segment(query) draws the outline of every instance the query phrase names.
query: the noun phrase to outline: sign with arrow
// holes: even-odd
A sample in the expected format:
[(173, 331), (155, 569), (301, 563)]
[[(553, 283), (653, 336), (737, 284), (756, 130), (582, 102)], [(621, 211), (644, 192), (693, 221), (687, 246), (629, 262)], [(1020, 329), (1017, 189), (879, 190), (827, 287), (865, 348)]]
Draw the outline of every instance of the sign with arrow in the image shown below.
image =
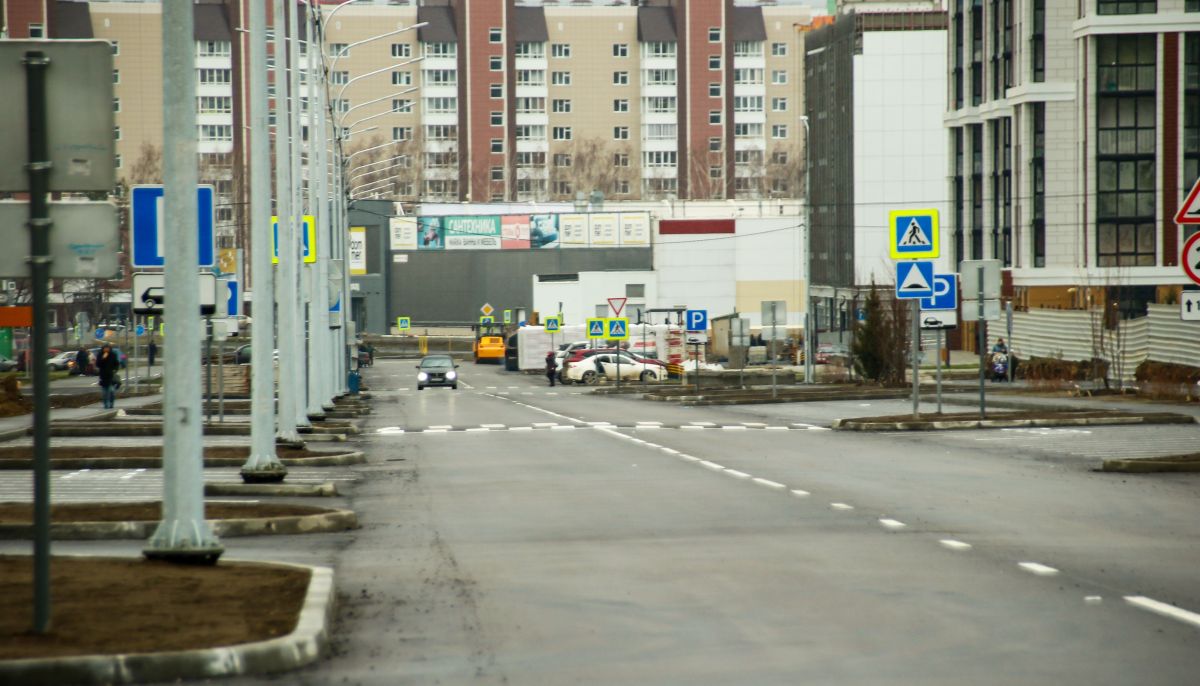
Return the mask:
[(918, 299), (933, 298), (935, 294), (934, 285), (934, 263), (930, 261), (912, 261), (908, 262), (897, 262), (896, 267), (896, 284), (895, 291), (897, 299)]
[(889, 212), (890, 256), (895, 259), (935, 258), (939, 256), (939, 246), (940, 242), (938, 212), (935, 208), (920, 210), (894, 210)]
[(1183, 291), (1180, 298), (1181, 312), (1181, 319), (1185, 321), (1200, 321), (1200, 291)]
[[(132, 291), (131, 295), (134, 314), (157, 315), (163, 313), (166, 299), (165, 277), (163, 273), (149, 273), (142, 272), (133, 274)], [(197, 280), (199, 291), (200, 315), (214, 315), (217, 310), (216, 277), (210, 273), (200, 273)]]
[(1196, 233), (1189, 238), (1184, 244), (1181, 256), (1181, 265), (1186, 275), (1195, 283), (1200, 284), (1200, 233)]

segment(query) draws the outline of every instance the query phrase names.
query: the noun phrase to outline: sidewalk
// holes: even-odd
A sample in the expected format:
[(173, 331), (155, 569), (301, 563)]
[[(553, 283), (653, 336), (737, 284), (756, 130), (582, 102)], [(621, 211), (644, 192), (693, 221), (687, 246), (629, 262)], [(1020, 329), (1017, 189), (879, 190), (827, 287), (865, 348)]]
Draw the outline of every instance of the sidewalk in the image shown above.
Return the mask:
[[(116, 410), (105, 410), (99, 401), (90, 405), (77, 408), (58, 408), (50, 410), (50, 421), (71, 420), (87, 420), (108, 416)], [(27, 430), (33, 426), (33, 413), (29, 414), (6, 417), (0, 417), (0, 441), (9, 440), (25, 436)], [(154, 394), (129, 398), (123, 398), (118, 395), (117, 410), (148, 405), (162, 401), (162, 394)]]
[[(1006, 392), (1012, 390), (1026, 390), (1031, 393), (1035, 392), (1022, 382), (1004, 383), (995, 383), (988, 381), (986, 387), (986, 407), (999, 409), (1008, 408), (1028, 409), (1049, 408), (1095, 410), (1110, 410), (1130, 412), (1172, 412), (1200, 418), (1200, 403), (1169, 402), (1133, 397), (1127, 399), (1115, 397), (1069, 397), (1064, 390), (1058, 395), (1029, 395)], [(943, 381), (943, 401), (948, 404), (978, 408), (978, 382)], [(933, 399), (935, 393), (922, 383), (922, 400)]]

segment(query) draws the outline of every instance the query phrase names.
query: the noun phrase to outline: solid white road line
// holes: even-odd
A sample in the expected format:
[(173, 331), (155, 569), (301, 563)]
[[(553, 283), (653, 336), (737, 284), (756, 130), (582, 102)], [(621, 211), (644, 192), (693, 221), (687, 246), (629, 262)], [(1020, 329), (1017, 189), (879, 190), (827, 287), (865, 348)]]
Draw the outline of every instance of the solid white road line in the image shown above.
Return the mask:
[(684, 454), (679, 454), (678, 457), (684, 460), (691, 462), (699, 462), (700, 458)]
[(725, 473), (735, 478), (742, 479), (750, 479), (752, 475), (736, 470), (725, 468)]
[(550, 427), (552, 431), (553, 430), (558, 431), (569, 430), (573, 430), (577, 427), (570, 425), (555, 425)]
[(850, 510), (855, 509), (851, 505), (839, 502), (835, 502), (830, 504), (831, 508), (839, 510)]
[(700, 464), (705, 467), (711, 469), (715, 471), (721, 471), (725, 469), (724, 466), (710, 461), (705, 460), (701, 460)]
[(466, 432), (487, 432), (491, 430), (485, 427), (476, 427), (474, 428), (470, 428), (466, 429)]
[(782, 426), (768, 426), (764, 428), (769, 431), (788, 431), (790, 427)]
[(665, 453), (674, 455), (679, 454), (679, 451), (669, 448), (665, 447), (661, 447), (660, 450)]
[(1200, 628), (1200, 614), (1186, 610), (1143, 596), (1125, 596), (1125, 601), (1134, 606)]
[(810, 493), (806, 491), (799, 489), (792, 489), (790, 492), (797, 497), (806, 497), (810, 495)]
[(431, 429), (427, 429), (422, 433), (448, 433), (448, 429), (437, 429), (429, 428)]
[(688, 424), (700, 427), (708, 427), (715, 426), (715, 423), (707, 421), (692, 421)]
[(906, 524), (897, 520), (889, 518), (882, 518), (878, 520), (881, 525), (891, 530), (898, 530), (906, 527)]
[(506, 425), (502, 424), (481, 424), (482, 427), (490, 429), (501, 429), (506, 428)]
[(533, 431), (533, 427), (527, 426), (520, 427), (510, 427), (508, 431), (519, 432), (524, 432)]
[(1040, 576), (1052, 576), (1058, 574), (1059, 570), (1036, 562), (1019, 562), (1018, 566), (1027, 571)]
[(941, 539), (939, 542), (942, 546), (955, 551), (964, 551), (972, 548), (971, 544), (953, 539)]
[(703, 426), (689, 425), (684, 425), (680, 427), (683, 430), (702, 430), (707, 428)]
[(780, 490), (786, 489), (786, 485), (767, 479), (755, 477), (751, 480), (759, 484), (773, 489)]
[(742, 431), (747, 430), (747, 426), (737, 425), (726, 425), (721, 427), (722, 430), (729, 431)]

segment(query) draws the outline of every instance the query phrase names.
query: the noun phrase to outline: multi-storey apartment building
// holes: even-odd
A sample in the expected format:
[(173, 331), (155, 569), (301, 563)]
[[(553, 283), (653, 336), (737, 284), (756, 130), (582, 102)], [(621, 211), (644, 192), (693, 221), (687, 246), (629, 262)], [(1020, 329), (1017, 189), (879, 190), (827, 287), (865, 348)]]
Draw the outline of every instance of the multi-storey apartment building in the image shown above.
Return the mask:
[(950, 4), (948, 107), (945, 119), (950, 145), (949, 172), (953, 208), (949, 222), (956, 259), (996, 258), (1009, 268), (1018, 306), (1080, 307), (1094, 288), (1120, 284), (1121, 308), (1130, 315), (1144, 314), (1146, 302), (1165, 301), (1185, 279), (1177, 264), (1184, 230), (1172, 221), (1177, 207), (1199, 174), (1200, 150), (1200, 3), (1193, 0), (1086, 0), (1076, 3), (1041, 0), (953, 0)]
[(421, 3), (363, 1), (342, 8), (325, 29), (335, 49), (419, 23), (420, 29), (357, 45), (340, 59), (330, 81), (346, 85), (336, 103), (350, 132), (351, 151), (393, 140), (397, 147), (361, 159), (375, 161), (391, 156), (405, 157), (390, 192), (398, 199), (489, 201), (567, 199), (601, 193), (608, 199), (786, 197), (799, 193), (803, 154), (798, 118), (802, 99), (802, 35), (795, 27), (812, 21), (808, 7), (767, 3), (733, 4), (732, 0), (649, 0), (641, 3), (577, 2), (516, 3), (512, 0), (427, 0)]

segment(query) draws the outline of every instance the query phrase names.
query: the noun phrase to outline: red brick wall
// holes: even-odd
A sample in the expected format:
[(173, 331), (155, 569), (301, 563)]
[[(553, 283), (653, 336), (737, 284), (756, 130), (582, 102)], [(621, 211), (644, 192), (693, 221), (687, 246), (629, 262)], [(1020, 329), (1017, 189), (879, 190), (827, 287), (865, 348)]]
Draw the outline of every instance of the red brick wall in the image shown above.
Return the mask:
[(1165, 33), (1163, 51), (1163, 132), (1162, 136), (1163, 164), (1162, 182), (1163, 210), (1162, 226), (1163, 266), (1177, 266), (1180, 246), (1178, 242), (1179, 230), (1173, 219), (1179, 204), (1178, 190), (1179, 186), (1178, 168), (1180, 143), (1179, 136), (1179, 88), (1179, 33)]
[[(491, 195), (490, 168), (493, 164), (490, 149), (490, 139), (505, 137), (505, 126), (491, 126), (490, 112), (505, 109), (489, 96), (489, 83), (500, 75), (489, 70), (489, 60), (493, 55), (505, 58), (508, 38), (505, 31), (505, 17), (512, 0), (477, 2), (468, 1), (459, 6), (465, 13), (465, 33), (460, 33), (459, 49), (466, 52), (465, 66), (460, 58), (460, 111), (465, 107), (469, 107), (466, 119), (467, 130), (465, 147), (460, 133), (460, 164), (466, 163), (469, 188), (467, 198), (476, 202), (487, 202)], [(506, 43), (489, 43), (490, 28), (500, 28)], [(503, 164), (503, 156), (496, 155), (495, 166)], [(461, 85), (464, 78), (467, 82), (465, 88)], [(505, 112), (505, 122), (510, 114)], [(496, 186), (503, 189), (502, 182)]]
[[(725, 0), (690, 0), (684, 24), (679, 26), (679, 31), (687, 33), (686, 50), (687, 87), (689, 94), (690, 104), (687, 120), (688, 138), (680, 143), (688, 148), (689, 165), (680, 169), (680, 176), (688, 175), (689, 192), (685, 197), (698, 198), (721, 197), (724, 182), (712, 182), (709, 177), (710, 162), (718, 158), (708, 154), (709, 137), (725, 138), (725, 126), (730, 126), (731, 100), (727, 102), (729, 88), (725, 78), (726, 68), (725, 42), (727, 38), (724, 16)], [(709, 43), (709, 28), (720, 27), (722, 42)], [(715, 98), (709, 96), (709, 83), (722, 83), (721, 97)], [(709, 70), (709, 58), (713, 56), (721, 57), (721, 69)], [(710, 124), (709, 117), (712, 110), (720, 111), (722, 124)]]
[(6, 20), (10, 38), (17, 39), (29, 38), (29, 23), (41, 23), (44, 28), (44, 36), (49, 35), (48, 23), (45, 12), (45, 3), (50, 0), (7, 0), (7, 15)]

